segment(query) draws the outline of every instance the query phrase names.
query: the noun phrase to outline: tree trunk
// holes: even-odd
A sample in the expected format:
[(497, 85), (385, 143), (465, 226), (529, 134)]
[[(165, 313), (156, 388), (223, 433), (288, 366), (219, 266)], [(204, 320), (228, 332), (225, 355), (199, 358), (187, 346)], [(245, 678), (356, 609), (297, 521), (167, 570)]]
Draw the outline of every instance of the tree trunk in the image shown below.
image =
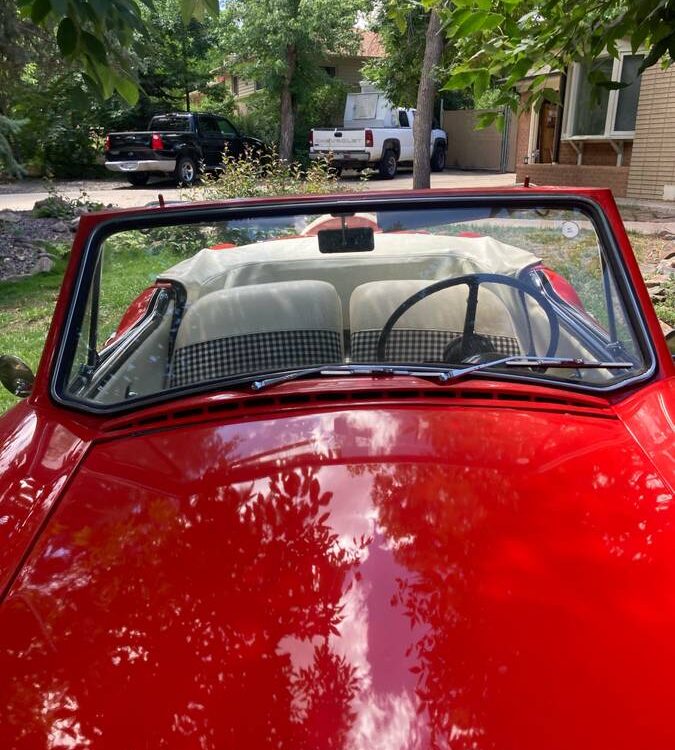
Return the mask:
[(414, 151), (413, 156), (413, 189), (430, 188), (430, 161), (431, 151), (430, 144), (433, 116), (433, 108), (437, 85), (434, 76), (434, 68), (440, 61), (443, 48), (443, 37), (441, 31), (441, 21), (435, 9), (430, 12), (426, 34), (425, 49), (417, 98), (417, 108), (413, 128)]
[(283, 84), (281, 92), (280, 113), (280, 130), (279, 153), (280, 158), (289, 162), (292, 161), (293, 152), (294, 130), (295, 121), (294, 103), (291, 88), (297, 65), (297, 51), (294, 45), (288, 45), (286, 51), (286, 70)]

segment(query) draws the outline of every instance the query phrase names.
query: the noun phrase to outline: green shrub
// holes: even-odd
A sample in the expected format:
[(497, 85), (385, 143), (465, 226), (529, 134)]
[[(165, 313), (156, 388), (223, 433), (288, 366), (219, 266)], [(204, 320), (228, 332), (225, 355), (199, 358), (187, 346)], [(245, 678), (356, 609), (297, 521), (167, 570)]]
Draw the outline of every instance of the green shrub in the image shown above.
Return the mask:
[(336, 173), (327, 160), (314, 161), (305, 166), (298, 162), (287, 162), (281, 159), (275, 150), (271, 149), (269, 153), (262, 155), (251, 154), (248, 158), (237, 159), (225, 153), (223, 160), (223, 169), (214, 175), (205, 174), (200, 185), (184, 189), (181, 196), (185, 199), (198, 201), (205, 200), (218, 200), (247, 197), (267, 197), (285, 195), (319, 194), (356, 191), (361, 188), (360, 183), (345, 183), (339, 180)]

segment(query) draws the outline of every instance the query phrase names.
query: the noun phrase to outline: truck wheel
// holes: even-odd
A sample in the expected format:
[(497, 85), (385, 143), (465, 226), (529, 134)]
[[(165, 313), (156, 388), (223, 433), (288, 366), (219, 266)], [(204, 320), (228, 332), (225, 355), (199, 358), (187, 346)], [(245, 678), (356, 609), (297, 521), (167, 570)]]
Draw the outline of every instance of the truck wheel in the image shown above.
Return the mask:
[(382, 179), (393, 179), (397, 171), (397, 160), (394, 151), (390, 150), (386, 150), (382, 156), (381, 160), (380, 160), (378, 169), (379, 175)]
[(176, 168), (176, 179), (179, 185), (183, 185), (190, 186), (197, 180), (197, 167), (192, 157), (184, 156), (179, 159)]
[(446, 150), (444, 145), (437, 145), (434, 150), (431, 159), (431, 170), (434, 172), (441, 172), (444, 170), (446, 162)]
[(131, 174), (127, 174), (127, 179), (130, 184), (134, 186), (142, 186), (146, 185), (149, 179), (149, 173), (133, 173)]

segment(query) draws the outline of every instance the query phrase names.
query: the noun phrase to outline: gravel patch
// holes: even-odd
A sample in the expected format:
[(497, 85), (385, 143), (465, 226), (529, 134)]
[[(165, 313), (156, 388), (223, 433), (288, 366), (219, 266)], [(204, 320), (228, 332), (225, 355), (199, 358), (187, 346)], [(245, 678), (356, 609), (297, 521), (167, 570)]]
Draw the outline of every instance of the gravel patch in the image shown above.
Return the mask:
[(72, 241), (72, 233), (68, 222), (61, 219), (51, 218), (33, 218), (29, 212), (20, 212), (0, 211), (0, 280), (5, 280), (33, 273), (42, 270), (47, 270), (49, 255), (57, 243), (69, 245)]

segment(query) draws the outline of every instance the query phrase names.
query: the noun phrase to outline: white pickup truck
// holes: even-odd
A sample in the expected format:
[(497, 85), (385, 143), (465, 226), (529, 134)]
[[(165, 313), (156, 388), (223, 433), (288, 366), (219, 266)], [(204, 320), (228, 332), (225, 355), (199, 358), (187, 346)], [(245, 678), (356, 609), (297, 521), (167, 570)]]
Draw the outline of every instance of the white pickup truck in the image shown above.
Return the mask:
[[(416, 110), (395, 107), (386, 98), (384, 94), (362, 84), (362, 92), (348, 94), (346, 102), (343, 127), (329, 128), (315, 128), (310, 131), (310, 159), (330, 158), (332, 163), (338, 170), (350, 168), (362, 170), (367, 167), (376, 168), (382, 178), (389, 179), (394, 177), (399, 166), (412, 165), (413, 157), (413, 124)], [(447, 136), (445, 131), (434, 127), (431, 134), (431, 170), (438, 172), (443, 170), (446, 162)]]

